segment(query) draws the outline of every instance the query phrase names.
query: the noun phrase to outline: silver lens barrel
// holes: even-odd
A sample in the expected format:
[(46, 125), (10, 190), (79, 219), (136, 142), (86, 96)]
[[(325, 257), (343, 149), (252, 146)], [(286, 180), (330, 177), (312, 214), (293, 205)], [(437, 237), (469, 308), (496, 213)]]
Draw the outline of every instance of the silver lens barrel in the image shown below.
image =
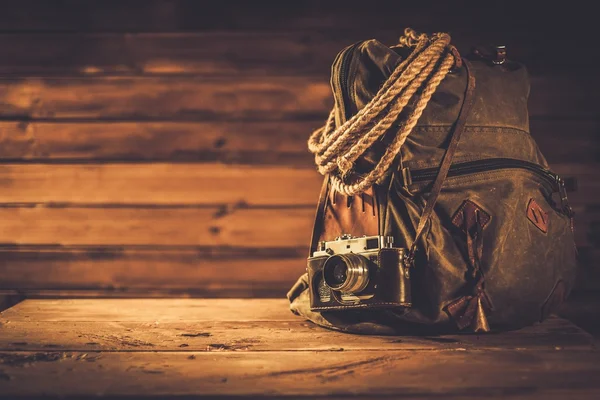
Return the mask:
[(323, 267), (323, 277), (325, 283), (330, 289), (346, 293), (358, 293), (364, 290), (367, 286), (369, 282), (369, 260), (363, 256), (353, 253), (348, 253), (330, 256), (326, 261)]

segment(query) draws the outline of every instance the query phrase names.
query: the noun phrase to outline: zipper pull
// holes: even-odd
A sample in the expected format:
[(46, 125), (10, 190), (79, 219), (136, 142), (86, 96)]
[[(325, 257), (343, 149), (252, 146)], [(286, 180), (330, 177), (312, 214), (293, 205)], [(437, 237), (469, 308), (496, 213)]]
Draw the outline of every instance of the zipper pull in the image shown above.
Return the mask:
[(574, 213), (568, 202), (567, 193), (564, 180), (558, 175), (554, 173), (554, 177), (558, 187), (558, 192), (560, 197), (562, 210), (568, 217), (572, 218), (574, 215)]

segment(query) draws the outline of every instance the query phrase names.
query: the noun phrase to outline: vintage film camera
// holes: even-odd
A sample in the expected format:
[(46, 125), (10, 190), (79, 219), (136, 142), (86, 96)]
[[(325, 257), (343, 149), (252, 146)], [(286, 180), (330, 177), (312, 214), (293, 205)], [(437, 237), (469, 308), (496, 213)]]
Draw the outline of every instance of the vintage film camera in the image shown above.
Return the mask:
[(311, 307), (312, 311), (337, 310), (360, 308), (411, 307), (410, 277), (408, 264), (406, 257), (407, 249), (393, 247), (393, 236), (371, 236), (355, 237), (345, 234), (332, 241), (319, 242), (317, 249), (308, 260), (308, 269)]

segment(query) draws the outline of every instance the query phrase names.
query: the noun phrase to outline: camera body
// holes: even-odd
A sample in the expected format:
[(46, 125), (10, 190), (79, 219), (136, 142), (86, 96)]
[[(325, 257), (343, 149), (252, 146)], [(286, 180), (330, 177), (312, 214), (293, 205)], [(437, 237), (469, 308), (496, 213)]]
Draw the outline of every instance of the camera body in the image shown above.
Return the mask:
[(308, 260), (307, 267), (309, 282), (311, 311), (328, 311), (369, 308), (411, 307), (409, 263), (406, 259), (407, 249), (393, 247), (393, 236), (371, 236), (355, 237), (345, 234), (332, 241), (320, 241), (317, 249)]

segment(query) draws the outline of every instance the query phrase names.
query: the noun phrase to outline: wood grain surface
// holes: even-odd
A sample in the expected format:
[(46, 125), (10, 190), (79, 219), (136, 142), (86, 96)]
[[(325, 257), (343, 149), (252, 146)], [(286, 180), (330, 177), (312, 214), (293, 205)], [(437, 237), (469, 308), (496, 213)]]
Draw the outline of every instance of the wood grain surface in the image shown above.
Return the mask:
[(304, 243), (301, 247), (266, 247), (257, 248), (224, 246), (218, 247), (145, 245), (141, 246), (38, 246), (34, 245), (5, 247), (0, 250), (0, 273), (4, 278), (0, 283), (0, 290), (8, 291), (12, 290), (40, 294), (42, 290), (45, 294), (76, 293), (89, 296), (103, 293), (115, 296), (166, 296), (185, 295), (219, 297), (252, 297), (275, 296), (282, 298), (306, 267), (307, 247)]
[(302, 169), (287, 167), (226, 165), (215, 163), (198, 164), (194, 163), (160, 163), (144, 164), (130, 163), (55, 165), (34, 164), (0, 164), (0, 203), (55, 203), (76, 202), (84, 204), (114, 203), (119, 204), (191, 205), (200, 204), (217, 205), (230, 204), (240, 206), (283, 206), (314, 205), (322, 183), (322, 177), (313, 169)]
[[(343, 28), (329, 31), (308, 29), (265, 32), (260, 30), (150, 33), (146, 32), (104, 33), (6, 33), (0, 36), (0, 48), (5, 49), (0, 65), (0, 74), (7, 76), (91, 76), (154, 75), (232, 75), (236, 74), (273, 76), (282, 75), (307, 75), (328, 76), (336, 54), (345, 47), (359, 41), (373, 38), (387, 45), (395, 44), (402, 29), (390, 25), (371, 29)], [(468, 25), (451, 31), (453, 42), (462, 53), (469, 54), (472, 44), (502, 41), (508, 48), (510, 58), (526, 65), (533, 74), (561, 73), (565, 67), (575, 70), (592, 72), (593, 68), (588, 64), (590, 55), (582, 51), (579, 57), (567, 59), (551, 58), (551, 51), (561, 44), (568, 44), (573, 51), (585, 50), (585, 42), (569, 42), (564, 38), (534, 42), (535, 38), (530, 35), (519, 35), (519, 31), (492, 32), (488, 29), (475, 30)]]
[[(283, 166), (287, 165), (312, 168), (314, 161), (307, 149), (307, 139), (311, 132), (323, 125), (323, 121), (319, 119), (310, 121), (252, 122), (184, 122), (176, 121), (154, 122), (113, 122), (101, 121), (79, 122), (0, 121), (0, 160), (10, 161), (60, 163), (117, 162), (154, 162), (158, 161), (181, 162), (218, 162), (230, 164), (270, 164)], [(600, 132), (600, 122), (594, 119), (582, 120), (565, 120), (546, 118), (531, 118), (531, 133), (550, 163), (595, 163), (600, 161), (600, 143), (594, 140)]]
[[(103, 119), (116, 120), (172, 119), (189, 120), (226, 120), (235, 119), (258, 120), (279, 120), (283, 119), (325, 117), (332, 105), (329, 82), (325, 79), (305, 77), (240, 77), (212, 78), (194, 76), (182, 77), (39, 78), (0, 79), (0, 100), (4, 105), (0, 116), (7, 118), (32, 118), (36, 119), (87, 120)], [(572, 92), (576, 99), (580, 96), (576, 92)]]
[(4, 229), (0, 241), (13, 243), (83, 245), (87, 244), (104, 245), (181, 245), (251, 247), (296, 247), (306, 244), (306, 237), (310, 236), (314, 219), (314, 208), (282, 209), (250, 209), (228, 210), (221, 208), (130, 208), (126, 209), (110, 208), (103, 209), (81, 208), (36, 208), (8, 208), (0, 209), (0, 216)]
[[(275, 120), (317, 118), (325, 119), (333, 104), (328, 78), (306, 77), (198, 77), (94, 77), (48, 78), (34, 77), (0, 80), (0, 101), (5, 105), (0, 112), (2, 118), (80, 120), (100, 119), (119, 120), (160, 120), (169, 119), (192, 120)], [(551, 116), (555, 118), (561, 117), (596, 118), (597, 109), (593, 100), (600, 88), (600, 79), (595, 75), (574, 77), (556, 76), (544, 76), (532, 77), (529, 110), (531, 117)]]
[(20, 321), (55, 322), (79, 321), (120, 322), (168, 322), (233, 321), (237, 322), (250, 321), (295, 321), (299, 319), (291, 313), (285, 299), (182, 299), (59, 299), (37, 300), (29, 299), (5, 311), (0, 314), (3, 324), (10, 320), (12, 324)]
[[(175, 121), (159, 122), (109, 122), (103, 121), (81, 122), (13, 122), (0, 121), (0, 159), (5, 160), (56, 163), (125, 162), (216, 162), (239, 165), (266, 165), (312, 167), (314, 159), (307, 149), (307, 139), (310, 133), (322, 125), (322, 120), (309, 121), (257, 122), (182, 122)], [(594, 134), (593, 128), (581, 130), (581, 136)]]
[(482, 335), (402, 336), (365, 336), (344, 334), (317, 327), (290, 313), (285, 300), (203, 300), (195, 299), (95, 300), (27, 300), (0, 314), (0, 398), (38, 398), (52, 396), (69, 399), (101, 395), (106, 398), (164, 398), (226, 396), (269, 396), (384, 398), (389, 396), (455, 398), (476, 394), (491, 398), (515, 398), (542, 399), (562, 397), (592, 399), (600, 393), (597, 378), (600, 356), (591, 336), (564, 320), (554, 317), (543, 323), (519, 331)]
[[(522, 330), (493, 335), (474, 335), (410, 336), (392, 337), (368, 335), (355, 335), (325, 330), (307, 321), (298, 320), (284, 321), (186, 321), (181, 322), (163, 321), (138, 321), (134, 322), (114, 321), (46, 321), (41, 324), (37, 321), (13, 321), (3, 329), (3, 335), (0, 339), (0, 353), (20, 351), (30, 352), (65, 351), (89, 352), (110, 351), (144, 352), (151, 351), (190, 351), (199, 352), (222, 351), (363, 351), (387, 350), (391, 351), (408, 350), (412, 351), (451, 350), (502, 350), (557, 351), (590, 350), (591, 336), (564, 319), (553, 317), (548, 321)], [(283, 302), (279, 302), (283, 310), (288, 305)]]
[[(37, 295), (132, 296), (136, 295), (281, 296), (301, 270), (321, 180), (305, 147), (309, 133), (322, 124), (332, 104), (329, 76), (331, 63), (340, 49), (359, 40), (374, 38), (393, 45), (406, 25), (425, 32), (448, 31), (464, 56), (474, 44), (505, 44), (510, 58), (524, 63), (531, 73), (530, 130), (553, 169), (579, 186), (569, 197), (576, 212), (576, 237), (580, 250), (581, 288), (600, 288), (599, 177), (600, 148), (598, 114), (600, 83), (595, 68), (594, 36), (585, 32), (591, 13), (574, 14), (576, 7), (545, 7), (542, 19), (538, 7), (530, 4), (459, 7), (440, 1), (431, 6), (382, 0), (380, 7), (358, 13), (365, 4), (354, 0), (249, 3), (241, 0), (224, 0), (207, 7), (189, 0), (107, 1), (91, 0), (84, 5), (74, 1), (6, 0), (0, 14), (0, 216), (0, 292)], [(230, 277), (218, 267), (229, 268), (238, 278)], [(244, 258), (250, 270), (242, 272)]]

